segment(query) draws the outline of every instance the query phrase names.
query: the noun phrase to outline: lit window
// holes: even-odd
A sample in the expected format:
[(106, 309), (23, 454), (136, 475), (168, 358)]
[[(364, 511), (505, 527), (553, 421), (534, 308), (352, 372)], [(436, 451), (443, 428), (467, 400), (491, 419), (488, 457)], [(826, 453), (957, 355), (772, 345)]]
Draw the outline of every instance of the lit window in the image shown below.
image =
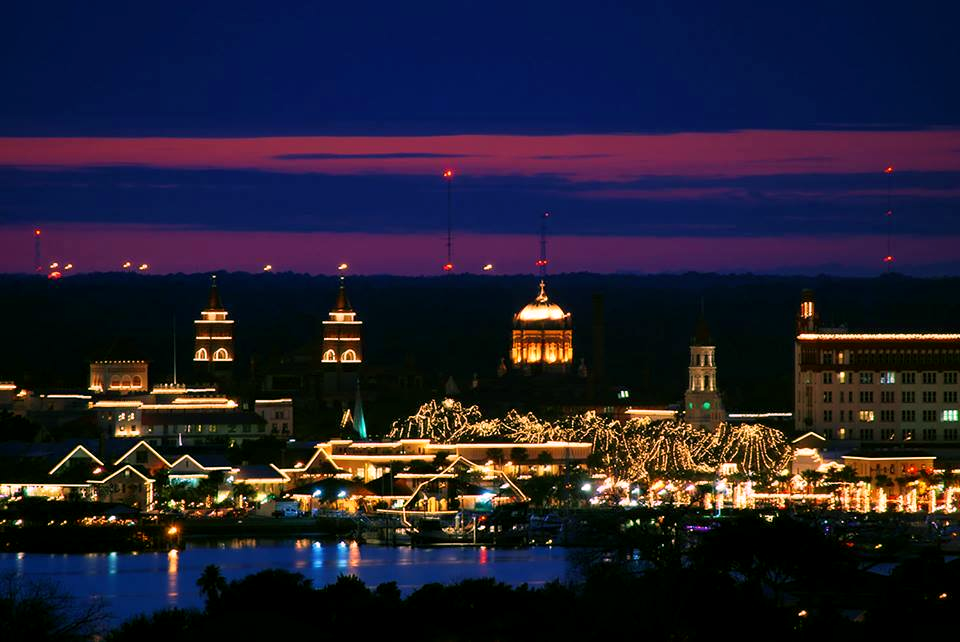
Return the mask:
[(618, 399), (628, 399), (629, 397), (629, 391), (627, 390), (620, 390), (618, 393)]
[(942, 413), (941, 420), (945, 422), (955, 422), (960, 421), (960, 412), (956, 409), (950, 409), (948, 410), (943, 410)]
[(889, 371), (880, 373), (880, 384), (892, 384), (896, 383), (896, 373), (891, 371)]
[(213, 361), (226, 361), (230, 360), (228, 351), (224, 348), (219, 348), (214, 352), (213, 357)]
[(336, 354), (333, 349), (329, 349), (323, 354), (322, 361), (325, 362), (336, 362)]
[(843, 384), (847, 383), (848, 381), (847, 372), (843, 371), (841, 371), (837, 373), (837, 377), (838, 383)]
[(875, 419), (875, 414), (873, 410), (859, 410), (859, 420), (862, 422), (873, 422)]
[(356, 352), (352, 349), (348, 349), (343, 352), (341, 356), (341, 361), (346, 362), (354, 362), (358, 361)]
[(208, 360), (208, 353), (205, 348), (201, 348), (196, 351), (195, 356), (195, 361), (204, 361)]

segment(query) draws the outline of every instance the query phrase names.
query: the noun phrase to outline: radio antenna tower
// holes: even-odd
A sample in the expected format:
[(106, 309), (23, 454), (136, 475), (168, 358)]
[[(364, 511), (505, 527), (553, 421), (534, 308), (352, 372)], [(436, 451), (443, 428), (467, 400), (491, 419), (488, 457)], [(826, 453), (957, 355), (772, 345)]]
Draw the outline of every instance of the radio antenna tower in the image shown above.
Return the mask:
[(41, 229), (37, 226), (34, 230), (34, 271), (37, 273), (43, 272), (44, 266), (42, 259), (41, 246)]
[(446, 253), (446, 262), (443, 266), (443, 270), (448, 273), (453, 271), (454, 267), (452, 260), (453, 253), (452, 250), (453, 245), (452, 228), (452, 182), (454, 175), (454, 171), (450, 168), (444, 170), (443, 177), (447, 183), (447, 230)]
[(883, 261), (889, 273), (891, 266), (894, 261), (894, 256), (892, 252), (892, 220), (893, 216), (892, 199), (892, 185), (893, 175), (895, 170), (893, 165), (888, 165), (883, 172), (887, 175), (887, 207), (885, 213), (887, 238), (886, 252)]
[(545, 277), (548, 263), (547, 252), (547, 241), (546, 228), (547, 220), (549, 217), (549, 212), (544, 212), (541, 218), (540, 235), (540, 256), (536, 263), (539, 269), (539, 273), (542, 281)]

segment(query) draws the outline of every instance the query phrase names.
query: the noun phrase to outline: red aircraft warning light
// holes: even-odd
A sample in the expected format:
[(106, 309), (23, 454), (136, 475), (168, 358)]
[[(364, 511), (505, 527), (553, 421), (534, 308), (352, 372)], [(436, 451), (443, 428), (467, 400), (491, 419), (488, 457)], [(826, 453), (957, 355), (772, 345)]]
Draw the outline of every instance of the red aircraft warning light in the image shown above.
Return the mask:
[(894, 261), (894, 257), (892, 255), (888, 255), (884, 257), (883, 261), (886, 263), (891, 263)]
[(544, 267), (548, 265), (548, 260), (544, 258), (541, 258), (536, 261), (536, 266), (540, 267)]
[(442, 269), (446, 272), (450, 272), (454, 269), (454, 265), (452, 263), (448, 262), (449, 263), (444, 264)]
[(443, 177), (447, 179), (452, 179), (454, 175), (454, 171), (451, 169), (445, 169), (443, 172)]
[(34, 231), (34, 235), (36, 236), (40, 236), (41, 234), (41, 230), (38, 228), (37, 227)]
[(884, 173), (888, 174), (892, 174), (894, 171), (894, 167), (891, 165), (890, 165), (885, 168)]

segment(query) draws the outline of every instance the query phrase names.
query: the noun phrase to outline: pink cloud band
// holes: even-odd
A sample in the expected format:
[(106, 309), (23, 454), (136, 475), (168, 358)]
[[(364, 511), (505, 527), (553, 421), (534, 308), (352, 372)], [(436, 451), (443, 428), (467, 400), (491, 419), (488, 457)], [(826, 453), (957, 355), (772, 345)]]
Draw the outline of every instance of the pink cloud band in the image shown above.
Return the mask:
[(700, 178), (815, 173), (880, 173), (889, 163), (908, 171), (960, 171), (960, 131), (947, 129), (915, 131), (811, 131), (751, 130), (713, 133), (637, 134), (537, 136), (479, 135), (374, 137), (342, 137), (320, 136), (243, 138), (0, 138), (0, 166), (29, 167), (89, 167), (129, 165), (169, 168), (249, 169), (291, 173), (439, 175), (443, 167), (452, 166), (462, 175), (488, 176), (552, 174), (564, 176), (573, 181), (625, 181), (647, 176), (694, 176)]

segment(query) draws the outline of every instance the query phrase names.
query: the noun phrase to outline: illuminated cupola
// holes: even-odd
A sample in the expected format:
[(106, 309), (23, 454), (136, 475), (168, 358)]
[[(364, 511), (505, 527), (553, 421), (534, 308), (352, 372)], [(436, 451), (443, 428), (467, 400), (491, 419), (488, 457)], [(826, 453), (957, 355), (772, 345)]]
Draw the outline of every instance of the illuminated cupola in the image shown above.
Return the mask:
[(194, 360), (198, 365), (202, 363), (213, 365), (222, 364), (230, 364), (234, 359), (234, 344), (233, 335), (234, 321), (226, 319), (228, 314), (222, 305), (217, 286), (216, 276), (213, 275), (207, 307), (201, 312), (201, 319), (195, 321), (196, 334)]
[(805, 289), (802, 293), (801, 306), (797, 318), (797, 334), (812, 333), (819, 331), (819, 317), (815, 310), (814, 295), (813, 291), (809, 289)]
[(572, 341), (572, 322), (570, 313), (566, 313), (556, 304), (550, 302), (545, 291), (545, 282), (541, 280), (539, 293), (535, 300), (515, 315), (513, 323), (511, 359), (514, 366), (530, 371), (538, 369), (546, 371), (567, 372), (573, 360)]
[(327, 364), (351, 364), (356, 365), (362, 362), (361, 330), (362, 322), (356, 319), (356, 315), (346, 295), (343, 276), (341, 277), (339, 290), (335, 306), (329, 313), (329, 320), (323, 321), (322, 363)]
[(689, 380), (685, 398), (685, 422), (704, 430), (715, 430), (722, 421), (726, 419), (717, 383), (717, 367), (715, 357), (716, 349), (702, 313), (690, 347)]

